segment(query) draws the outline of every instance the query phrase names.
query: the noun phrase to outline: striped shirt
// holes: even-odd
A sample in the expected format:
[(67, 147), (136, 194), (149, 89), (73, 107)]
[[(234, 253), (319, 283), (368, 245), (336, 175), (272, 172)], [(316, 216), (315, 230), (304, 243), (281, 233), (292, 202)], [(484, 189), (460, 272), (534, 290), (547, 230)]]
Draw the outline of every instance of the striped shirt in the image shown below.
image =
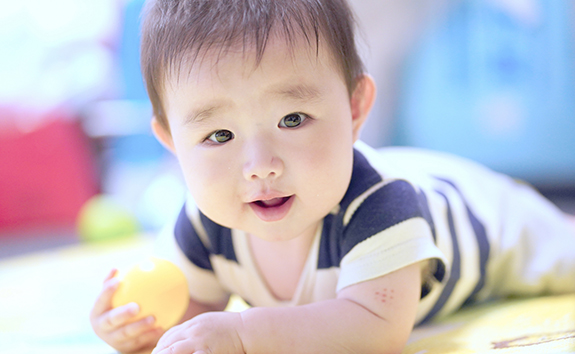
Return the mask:
[[(543, 291), (575, 291), (574, 286), (565, 286), (566, 277), (575, 276), (575, 232), (566, 226), (562, 213), (527, 186), (472, 162), (449, 155), (409, 148), (385, 148), (377, 151), (358, 141), (355, 145), (353, 173), (347, 192), (337, 207), (325, 217), (316, 234), (293, 298), (289, 301), (280, 301), (273, 296), (260, 275), (251, 254), (247, 238), (243, 232), (219, 226), (201, 213), (190, 198), (174, 223), (165, 229), (158, 239), (158, 255), (176, 263), (187, 276), (191, 296), (198, 301), (206, 303), (220, 302), (233, 292), (254, 306), (293, 306), (335, 298), (338, 290), (350, 285), (376, 278), (417, 262), (426, 261), (420, 302), (416, 321), (420, 323), (451, 313), (467, 302), (485, 299), (493, 295), (537, 293)], [(549, 273), (560, 262), (570, 270), (559, 276), (550, 289)], [(555, 242), (551, 247), (534, 246), (554, 238), (563, 243), (571, 237), (571, 245), (559, 251)], [(539, 263), (535, 272), (528, 265), (532, 263)], [(539, 267), (542, 259), (548, 260), (544, 268)]]

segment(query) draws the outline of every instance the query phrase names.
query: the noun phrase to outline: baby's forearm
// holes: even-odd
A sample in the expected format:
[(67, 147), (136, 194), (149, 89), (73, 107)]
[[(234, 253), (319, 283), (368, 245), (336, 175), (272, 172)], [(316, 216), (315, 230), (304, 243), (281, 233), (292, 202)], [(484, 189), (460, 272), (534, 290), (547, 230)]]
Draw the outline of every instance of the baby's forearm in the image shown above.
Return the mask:
[(143, 350), (136, 352), (138, 353), (132, 353), (135, 354), (151, 354), (153, 350), (153, 348), (148, 348)]
[(322, 301), (307, 305), (279, 308), (252, 308), (241, 313), (223, 312), (209, 312), (201, 314), (168, 331), (160, 340), (154, 352), (164, 354), (172, 353), (185, 354), (199, 352), (251, 354), (288, 353), (363, 353), (390, 353), (399, 354), (403, 349), (414, 323), (421, 291), (420, 264), (416, 263), (380, 277), (348, 286), (338, 292), (337, 299)]
[(243, 327), (240, 333), (246, 354), (269, 353), (366, 353), (401, 353), (411, 330), (404, 325), (396, 326), (356, 303), (345, 299), (335, 299), (302, 306), (287, 308), (253, 308), (242, 313)]

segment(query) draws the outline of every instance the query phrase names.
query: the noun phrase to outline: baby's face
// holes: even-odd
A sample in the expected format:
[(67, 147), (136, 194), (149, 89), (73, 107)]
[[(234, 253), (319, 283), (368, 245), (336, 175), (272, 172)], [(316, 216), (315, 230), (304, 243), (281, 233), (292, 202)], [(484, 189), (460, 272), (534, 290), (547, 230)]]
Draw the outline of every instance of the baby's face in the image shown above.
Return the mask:
[(349, 95), (343, 79), (325, 48), (321, 47), (317, 58), (315, 50), (306, 45), (297, 46), (292, 53), (281, 39), (269, 43), (260, 65), (254, 68), (253, 57), (231, 52), (224, 55), (216, 62), (209, 56), (190, 70), (183, 70), (187, 76), (169, 82), (164, 97), (164, 101), (171, 132), (168, 144), (174, 151), (180, 163), (189, 189), (200, 210), (213, 221), (227, 227), (239, 229), (269, 241), (290, 240), (300, 236), (312, 235), (323, 218), (339, 203), (346, 191), (351, 177), (354, 135)]

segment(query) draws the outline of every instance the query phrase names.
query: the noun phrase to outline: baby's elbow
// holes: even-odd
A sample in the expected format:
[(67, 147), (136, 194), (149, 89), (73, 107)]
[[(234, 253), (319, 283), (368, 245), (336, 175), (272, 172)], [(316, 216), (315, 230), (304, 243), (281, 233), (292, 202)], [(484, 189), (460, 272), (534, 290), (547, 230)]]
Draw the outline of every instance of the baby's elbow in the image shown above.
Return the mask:
[[(406, 346), (411, 330), (406, 331), (402, 328), (395, 327), (389, 323), (386, 323), (381, 326), (368, 334), (368, 335), (364, 337), (364, 343), (368, 345), (360, 352), (367, 354), (401, 354)], [(359, 351), (354, 351), (352, 352), (356, 353)]]
[(400, 354), (404, 351), (407, 341), (407, 340), (403, 341), (394, 341), (394, 343), (389, 343), (389, 348), (383, 351), (383, 353), (388, 354)]
[(350, 353), (356, 353), (360, 352), (363, 354), (401, 354), (406, 346), (406, 342), (400, 342), (392, 340), (390, 342), (389, 340), (384, 342), (380, 341), (376, 341), (375, 345), (371, 345), (365, 350), (358, 351), (357, 349), (348, 351)]
[(404, 350), (405, 347), (407, 343), (407, 339), (403, 340), (404, 339), (392, 338), (388, 338), (388, 340), (381, 344), (380, 350), (374, 351), (374, 353), (381, 354), (401, 354)]

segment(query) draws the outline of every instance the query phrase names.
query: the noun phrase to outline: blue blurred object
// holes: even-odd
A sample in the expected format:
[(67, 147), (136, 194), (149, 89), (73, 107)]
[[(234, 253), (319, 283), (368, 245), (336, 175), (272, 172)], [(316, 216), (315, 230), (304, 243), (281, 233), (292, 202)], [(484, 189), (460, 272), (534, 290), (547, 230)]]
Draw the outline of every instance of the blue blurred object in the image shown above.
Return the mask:
[(135, 216), (144, 231), (156, 231), (176, 215), (184, 201), (186, 191), (184, 181), (174, 156), (161, 146), (151, 133), (150, 124), (153, 112), (142, 78), (140, 66), (140, 21), (144, 0), (127, 0), (123, 9), (121, 43), (117, 57), (121, 73), (121, 93), (117, 99), (99, 102), (91, 107), (85, 127), (89, 134), (104, 141), (103, 158), (105, 167), (102, 182), (102, 191), (114, 198), (117, 203)]
[(144, 0), (131, 0), (127, 2), (124, 10), (120, 53), (120, 64), (123, 77), (124, 87), (124, 98), (130, 100), (148, 100), (148, 98), (141, 75), (140, 56), (140, 15), (144, 4)]
[[(429, 33), (416, 49), (406, 66), (393, 144), (414, 146), (450, 152), (473, 159), (497, 170), (542, 186), (575, 186), (575, 64), (574, 11), (575, 1), (567, 0), (510, 2), (506, 1), (464, 0), (451, 12), (446, 21)], [(515, 12), (498, 4), (515, 5)], [(520, 3), (531, 5), (530, 8), (517, 8)]]
[(164, 158), (167, 153), (164, 147), (160, 145), (158, 141), (150, 134), (131, 134), (113, 139), (110, 143), (112, 152), (110, 157), (117, 162), (132, 163), (142, 163), (158, 161)]

